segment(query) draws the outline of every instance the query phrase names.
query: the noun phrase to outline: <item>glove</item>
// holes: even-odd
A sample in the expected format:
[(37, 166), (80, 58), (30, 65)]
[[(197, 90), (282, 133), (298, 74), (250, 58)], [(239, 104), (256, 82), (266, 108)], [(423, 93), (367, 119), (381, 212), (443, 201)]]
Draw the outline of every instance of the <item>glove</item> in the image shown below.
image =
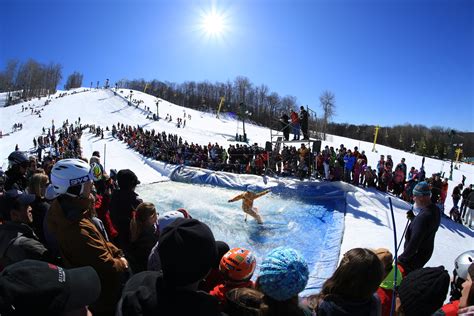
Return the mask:
[(407, 219), (409, 220), (413, 220), (415, 217), (415, 215), (412, 210), (409, 210), (406, 214)]

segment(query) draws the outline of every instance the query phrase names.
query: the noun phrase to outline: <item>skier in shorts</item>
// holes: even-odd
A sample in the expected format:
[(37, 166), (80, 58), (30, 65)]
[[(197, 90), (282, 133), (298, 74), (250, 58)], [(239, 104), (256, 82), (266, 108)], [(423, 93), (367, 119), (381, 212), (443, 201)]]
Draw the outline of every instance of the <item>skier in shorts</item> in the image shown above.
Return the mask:
[(254, 208), (253, 205), (254, 200), (270, 192), (270, 190), (266, 190), (259, 193), (255, 193), (251, 191), (247, 191), (243, 193), (236, 196), (228, 201), (230, 204), (230, 202), (234, 202), (242, 199), (242, 210), (246, 213), (245, 218), (245, 222), (247, 219), (247, 214), (251, 216), (256, 219), (259, 224), (263, 224), (262, 218), (258, 212), (258, 210), (255, 206)]

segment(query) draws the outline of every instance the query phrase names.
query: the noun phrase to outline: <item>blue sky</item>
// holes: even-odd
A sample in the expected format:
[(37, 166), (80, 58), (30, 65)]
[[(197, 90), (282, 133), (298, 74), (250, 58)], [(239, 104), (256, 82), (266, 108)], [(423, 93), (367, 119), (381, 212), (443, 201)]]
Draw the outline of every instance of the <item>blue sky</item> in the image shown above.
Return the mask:
[[(308, 105), (320, 114), (319, 95), (326, 89), (336, 94), (336, 122), (389, 125), (406, 123), (442, 126), (474, 132), (474, 1), (447, 0), (439, 1), (376, 0), (372, 1), (338, 0), (214, 1), (74, 0), (0, 0), (0, 65), (2, 69), (8, 59), (16, 58), (25, 62), (30, 57), (45, 63), (52, 61), (62, 63), (64, 78), (75, 70), (84, 73), (84, 85), (97, 81), (141, 78), (176, 82), (208, 80), (212, 82), (231, 80), (240, 75), (247, 76), (255, 85), (264, 84), (281, 95), (295, 95), (300, 105)], [(226, 30), (220, 38), (206, 36), (199, 26), (202, 22), (201, 12), (209, 12), (212, 7), (226, 15)]]

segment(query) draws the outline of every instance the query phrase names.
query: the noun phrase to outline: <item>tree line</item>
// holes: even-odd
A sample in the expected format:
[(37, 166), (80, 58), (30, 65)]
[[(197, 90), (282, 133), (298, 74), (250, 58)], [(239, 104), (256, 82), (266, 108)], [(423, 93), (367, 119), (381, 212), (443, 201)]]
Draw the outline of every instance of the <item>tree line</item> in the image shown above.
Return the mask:
[[(6, 105), (10, 105), (37, 97), (41, 97), (53, 94), (57, 91), (57, 87), (62, 79), (62, 64), (51, 62), (47, 64), (41, 63), (33, 59), (30, 59), (25, 62), (21, 62), (17, 60), (8, 60), (4, 70), (0, 71), (0, 92), (8, 92)], [(75, 72), (69, 76), (65, 88), (66, 90), (82, 86), (82, 74)]]
[[(212, 83), (208, 81), (176, 83), (156, 80), (148, 81), (141, 79), (130, 80), (124, 79), (116, 83), (117, 87), (142, 91), (176, 104), (202, 111), (211, 112), (216, 112), (223, 97), (221, 112), (231, 112), (241, 118), (244, 116), (259, 125), (276, 129), (280, 129), (282, 125), (277, 121), (283, 113), (289, 114), (291, 110), (299, 111), (299, 105), (295, 96), (291, 95), (282, 96), (272, 90), (265, 84), (256, 85), (245, 76), (239, 76), (232, 80)], [(474, 156), (474, 140), (473, 133), (464, 133), (441, 127), (428, 127), (421, 125), (404, 124), (390, 127), (380, 127), (377, 143), (406, 151), (413, 152), (423, 155), (451, 159), (455, 155), (453, 144), (463, 144), (463, 156)], [(62, 79), (62, 66), (57, 63), (42, 64), (32, 59), (22, 63), (17, 60), (8, 61), (4, 70), (0, 72), (0, 92), (8, 92), (7, 105), (37, 97), (45, 96), (56, 92), (57, 87)], [(330, 122), (335, 113), (336, 105), (335, 95), (330, 91), (323, 91), (319, 98), (319, 115), (313, 111), (309, 111), (309, 129), (313, 132), (312, 136), (324, 139), (326, 133), (373, 142), (375, 126)], [(83, 75), (76, 71), (68, 76), (64, 86), (66, 90), (82, 86)]]
[[(275, 129), (279, 129), (281, 125), (278, 120), (283, 113), (289, 114), (292, 110), (299, 111), (299, 107), (296, 96), (290, 95), (282, 96), (275, 92), (270, 90), (266, 84), (254, 85), (247, 77), (239, 76), (232, 81), (212, 83), (208, 81), (197, 82), (193, 81), (187, 81), (183, 83), (163, 82), (158, 80), (146, 81), (144, 79), (132, 80), (123, 79), (117, 82), (117, 87), (139, 90), (179, 105), (206, 112), (217, 112), (222, 97), (224, 101), (220, 111), (234, 113), (240, 118), (244, 116), (259, 125)], [(335, 97), (333, 93), (326, 91), (321, 95), (321, 101), (324, 106), (324, 115), (319, 119), (314, 111), (309, 111), (309, 129), (317, 133), (323, 133), (327, 123), (334, 114), (335, 102)]]
[[(257, 124), (271, 128), (279, 128), (278, 118), (284, 113), (299, 109), (299, 105), (295, 96), (289, 95), (282, 96), (272, 91), (265, 84), (255, 85), (247, 77), (239, 76), (233, 80), (212, 83), (208, 81), (197, 82), (193, 81), (187, 81), (183, 83), (176, 83), (156, 80), (148, 81), (141, 79), (129, 80), (123, 79), (116, 84), (119, 87), (143, 91), (147, 93), (179, 105), (207, 112), (216, 112), (223, 96), (225, 100), (221, 112), (234, 112), (241, 117), (243, 109), (240, 104), (244, 103), (248, 118)], [(474, 156), (474, 138), (472, 133), (465, 133), (441, 127), (428, 127), (421, 125), (404, 124), (390, 127), (381, 127), (379, 130), (377, 143), (405, 151), (427, 156), (452, 159), (455, 155), (456, 144), (463, 144), (463, 156)], [(324, 139), (326, 133), (373, 142), (375, 126), (369, 125), (358, 125), (330, 122), (336, 111), (336, 102), (334, 93), (330, 91), (323, 91), (319, 98), (319, 114), (310, 111), (309, 126), (314, 136), (319, 136)]]
[[(461, 132), (447, 128), (437, 126), (429, 128), (423, 125), (414, 125), (406, 123), (402, 125), (397, 125), (389, 127), (380, 127), (378, 131), (377, 144), (383, 145), (409, 152), (416, 153), (420, 155), (440, 158), (441, 159), (452, 159), (456, 157), (455, 149), (462, 148), (463, 152), (459, 157), (470, 157), (474, 156), (474, 133)], [(328, 129), (328, 133), (349, 138), (355, 138), (363, 141), (374, 142), (375, 126), (371, 125), (356, 125), (345, 123), (330, 123)]]

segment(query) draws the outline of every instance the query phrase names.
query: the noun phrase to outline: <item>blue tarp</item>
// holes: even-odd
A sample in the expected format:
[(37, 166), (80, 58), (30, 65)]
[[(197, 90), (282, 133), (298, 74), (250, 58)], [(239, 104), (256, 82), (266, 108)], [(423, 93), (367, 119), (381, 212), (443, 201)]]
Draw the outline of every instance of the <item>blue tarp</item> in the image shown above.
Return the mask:
[[(275, 234), (275, 229), (284, 229), (283, 234), (302, 234), (293, 240), (289, 240), (285, 243), (291, 246), (298, 247), (310, 264), (310, 278), (306, 290), (300, 295), (307, 296), (319, 292), (324, 281), (331, 276), (337, 266), (344, 227), (345, 199), (345, 192), (339, 183), (299, 181), (271, 178), (252, 175), (241, 175), (223, 172), (219, 172), (180, 165), (172, 165), (147, 159), (147, 163), (157, 170), (163, 175), (169, 177), (173, 181), (192, 184), (208, 185), (242, 191), (249, 190), (258, 191), (269, 189), (280, 198), (297, 200), (302, 203), (302, 210), (289, 209), (293, 204), (289, 204), (286, 217), (274, 214), (273, 218), (278, 218), (279, 222), (271, 223), (265, 228)], [(258, 231), (252, 237), (254, 243), (267, 242), (273, 242), (276, 240), (268, 240), (269, 231)], [(283, 228), (282, 221), (291, 221), (302, 228), (296, 232)], [(318, 234), (317, 238), (311, 234)], [(322, 215), (320, 209), (324, 210)], [(291, 219), (286, 218), (291, 215)], [(314, 244), (311, 239), (315, 239)]]

